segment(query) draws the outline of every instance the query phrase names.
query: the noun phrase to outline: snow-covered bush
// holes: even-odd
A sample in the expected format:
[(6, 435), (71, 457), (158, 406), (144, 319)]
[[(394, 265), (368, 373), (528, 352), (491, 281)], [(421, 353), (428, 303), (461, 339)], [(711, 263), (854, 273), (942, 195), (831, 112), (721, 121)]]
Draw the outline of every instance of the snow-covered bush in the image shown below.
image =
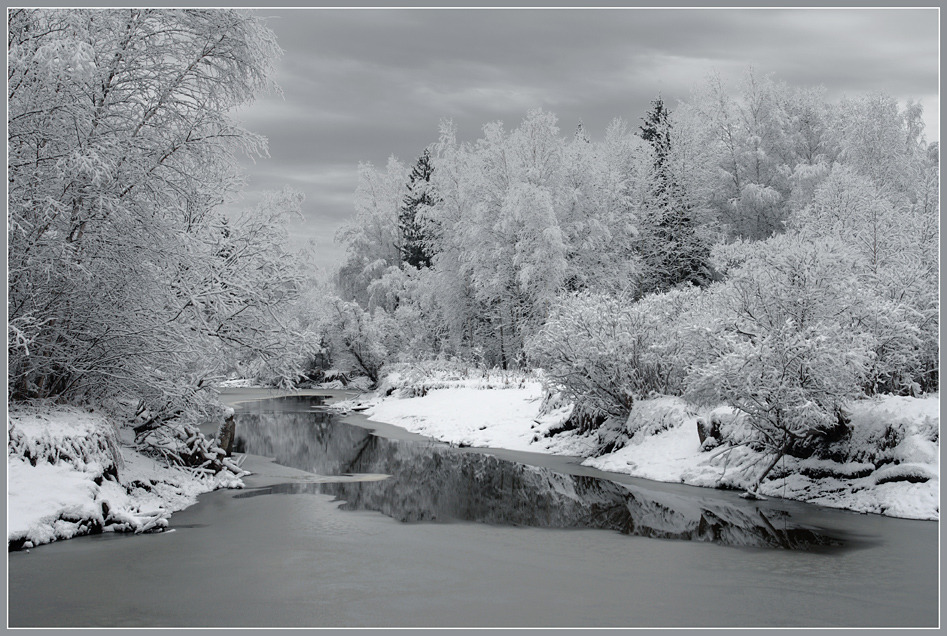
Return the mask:
[(363, 310), (357, 303), (336, 298), (331, 300), (333, 322), (331, 328), (331, 336), (338, 344), (334, 349), (337, 361), (341, 360), (345, 363), (338, 366), (348, 367), (368, 377), (374, 385), (381, 379), (381, 371), (385, 364), (393, 359), (398, 349), (397, 343), (398, 335), (396, 323), (388, 313), (380, 308), (370, 311)]
[(539, 381), (541, 377), (532, 372), (494, 368), (490, 369), (455, 358), (441, 358), (407, 363), (394, 363), (386, 367), (384, 377), (379, 386), (379, 393), (386, 395), (396, 394), (403, 398), (425, 396), (430, 390), (465, 387), (483, 389), (523, 388), (526, 383)]
[(575, 293), (561, 297), (538, 334), (530, 340), (527, 351), (532, 363), (545, 369), (551, 382), (562, 389), (578, 408), (621, 418), (627, 417), (634, 401), (652, 393), (671, 394), (680, 392), (687, 365), (700, 347), (694, 331), (686, 327), (687, 322), (700, 312), (703, 292), (695, 287), (647, 296), (636, 303), (627, 298), (589, 292)]
[(711, 339), (718, 356), (711, 362), (698, 367), (687, 377), (687, 397), (694, 402), (713, 405), (723, 402), (746, 414), (758, 435), (758, 441), (778, 458), (786, 452), (806, 455), (844, 431), (843, 407), (857, 395), (871, 359), (872, 337), (857, 330), (857, 317), (861, 315), (865, 299), (850, 253), (840, 243), (826, 239), (820, 245), (794, 235), (782, 235), (759, 243), (735, 244), (721, 254), (729, 259), (729, 280), (715, 289), (726, 311)]
[[(928, 185), (929, 191), (915, 193), (916, 201), (912, 203), (847, 165), (836, 164), (814, 192), (812, 202), (791, 217), (791, 228), (811, 241), (821, 242), (830, 237), (848, 247), (861, 285), (872, 293), (871, 304), (859, 318), (859, 329), (872, 333), (874, 356), (865, 379), (864, 389), (870, 393), (914, 394), (937, 388), (938, 318), (938, 210), (935, 203), (925, 203), (924, 198), (936, 200), (937, 187), (936, 176)], [(925, 179), (920, 178), (912, 186), (925, 186)], [(894, 153), (896, 148), (886, 148), (884, 153)], [(899, 172), (906, 169), (907, 165), (897, 165)], [(924, 171), (915, 165), (911, 170)]]

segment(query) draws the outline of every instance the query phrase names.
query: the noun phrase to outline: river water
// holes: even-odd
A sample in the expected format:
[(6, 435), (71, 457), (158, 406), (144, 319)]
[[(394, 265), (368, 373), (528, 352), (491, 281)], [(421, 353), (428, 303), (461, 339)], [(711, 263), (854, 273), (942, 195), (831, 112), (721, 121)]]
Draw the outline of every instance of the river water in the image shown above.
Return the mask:
[(249, 454), (275, 458), (276, 464), (250, 458), (246, 490), (208, 493), (194, 506), (173, 516), (169, 532), (137, 536), (105, 535), (75, 539), (8, 555), (9, 626), (588, 626), (646, 627), (775, 626), (937, 626), (938, 617), (938, 524), (835, 511), (789, 501), (745, 501), (733, 493), (651, 482), (582, 468), (571, 458), (481, 449), (459, 449), (354, 416), (343, 420), (320, 410), (318, 398), (299, 397), (243, 402), (237, 416), (238, 440)]

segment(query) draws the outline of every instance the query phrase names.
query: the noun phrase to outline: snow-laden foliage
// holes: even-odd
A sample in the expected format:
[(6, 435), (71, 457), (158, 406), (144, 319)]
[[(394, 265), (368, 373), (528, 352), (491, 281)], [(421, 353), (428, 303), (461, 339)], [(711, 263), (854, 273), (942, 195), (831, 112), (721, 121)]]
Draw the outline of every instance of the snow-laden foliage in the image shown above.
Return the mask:
[(70, 403), (102, 403), (116, 396), (138, 397), (156, 425), (176, 418), (209, 416), (208, 381), (241, 357), (253, 357), (277, 367), (291, 340), (281, 319), (281, 307), (296, 295), (301, 277), (284, 243), (283, 220), (298, 211), (301, 197), (289, 191), (266, 198), (257, 210), (234, 220), (220, 209), (238, 187), (237, 154), (265, 154), (265, 140), (239, 127), (231, 118), (232, 110), (272, 87), (268, 77), (279, 51), (273, 35), (258, 18), (232, 10), (155, 10), (134, 8), (115, 11), (23, 9), (10, 12), (9, 65), (8, 367), (10, 399), (53, 398)]
[(531, 362), (545, 369), (550, 380), (583, 410), (625, 418), (636, 400), (655, 392), (668, 394), (680, 391), (688, 358), (698, 355), (693, 344), (684, 337), (681, 328), (689, 316), (699, 315), (702, 293), (696, 289), (681, 289), (666, 293), (648, 296), (637, 303), (607, 294), (581, 292), (562, 297), (552, 310), (544, 326), (529, 343), (527, 349)]
[(851, 167), (836, 164), (815, 189), (811, 203), (792, 216), (792, 227), (809, 240), (818, 241), (830, 237), (849, 246), (858, 266), (858, 281), (876, 297), (876, 306), (862, 320), (860, 327), (872, 333), (875, 339), (873, 363), (866, 382), (868, 392), (895, 392), (914, 393), (935, 388), (938, 378), (938, 345), (937, 324), (939, 279), (938, 274), (938, 214), (936, 208), (919, 198), (914, 204), (896, 202), (868, 177), (860, 175)]
[(729, 260), (728, 280), (717, 288), (725, 312), (716, 331), (709, 335), (717, 356), (707, 365), (697, 368), (687, 377), (687, 398), (703, 404), (726, 403), (744, 413), (759, 433), (761, 443), (778, 456), (792, 448), (800, 452), (823, 443), (845, 426), (840, 414), (846, 403), (858, 395), (870, 361), (872, 337), (856, 328), (870, 301), (858, 282), (854, 260), (844, 245), (827, 239), (819, 246), (797, 235), (783, 235), (758, 243), (735, 244), (722, 252)]

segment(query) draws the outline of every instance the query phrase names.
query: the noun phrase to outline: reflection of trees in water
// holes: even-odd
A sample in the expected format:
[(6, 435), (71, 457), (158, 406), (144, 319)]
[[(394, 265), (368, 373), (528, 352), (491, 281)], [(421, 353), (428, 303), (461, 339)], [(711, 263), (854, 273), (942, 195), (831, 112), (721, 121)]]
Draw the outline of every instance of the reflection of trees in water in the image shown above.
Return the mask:
[(248, 452), (276, 458), (277, 462), (323, 475), (342, 475), (354, 473), (384, 473), (392, 476), (382, 481), (353, 481), (323, 484), (289, 484), (266, 492), (323, 492), (345, 500), (347, 508), (374, 510), (405, 522), (460, 520), (497, 524), (558, 528), (606, 528), (632, 535), (714, 542), (726, 545), (807, 549), (819, 546), (840, 546), (841, 542), (793, 524), (787, 512), (761, 509), (754, 502), (738, 505), (637, 488), (594, 477), (573, 476), (442, 445), (390, 440), (373, 435), (364, 429), (331, 421), (325, 413), (241, 413), (238, 422), (238, 436), (244, 438)]

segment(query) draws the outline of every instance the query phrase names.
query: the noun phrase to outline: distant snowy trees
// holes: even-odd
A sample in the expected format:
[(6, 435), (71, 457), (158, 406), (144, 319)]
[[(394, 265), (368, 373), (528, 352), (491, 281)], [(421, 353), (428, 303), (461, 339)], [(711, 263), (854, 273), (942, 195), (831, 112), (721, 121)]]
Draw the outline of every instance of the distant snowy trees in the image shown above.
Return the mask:
[(232, 220), (220, 208), (239, 184), (236, 155), (265, 153), (265, 140), (237, 126), (228, 113), (271, 87), (269, 74), (279, 50), (272, 33), (256, 18), (231, 10), (156, 10), (135, 8), (108, 10), (15, 9), (9, 13), (8, 377), (10, 399), (50, 398), (71, 402), (100, 402), (120, 398), (141, 399), (138, 412), (152, 426), (202, 409), (205, 383), (237, 356), (262, 360), (280, 374), (289, 348), (280, 309), (294, 298), (303, 278), (284, 247), (283, 219), (298, 212), (300, 196), (289, 191), (271, 196), (254, 212)]
[[(450, 122), (443, 125), (439, 141), (421, 159), (406, 181), (401, 164), (392, 159), (383, 181), (380, 172), (363, 167), (360, 179), (356, 219), (338, 234), (349, 250), (349, 259), (340, 272), (340, 290), (344, 298), (357, 300), (367, 307), (415, 307), (411, 320), (421, 319), (437, 335), (435, 351), (478, 358), (486, 364), (508, 367), (525, 365), (524, 344), (540, 327), (563, 289), (632, 289), (639, 267), (632, 243), (637, 233), (637, 190), (643, 187), (648, 162), (645, 144), (618, 121), (608, 129), (603, 144), (593, 144), (578, 135), (570, 144), (561, 138), (555, 115), (535, 109), (514, 129), (507, 132), (499, 121), (487, 125), (476, 143), (460, 143)], [(363, 205), (365, 191), (386, 193)], [(425, 270), (411, 274), (404, 265)], [(401, 192), (405, 206), (396, 207)]]
[[(343, 292), (373, 311), (383, 311), (412, 343), (385, 348), (389, 360), (455, 356), (490, 366), (542, 366), (551, 382), (588, 415), (623, 417), (635, 400), (656, 394), (677, 394), (701, 404), (727, 403), (745, 414), (756, 432), (756, 442), (778, 454), (807, 452), (844, 429), (843, 405), (855, 395), (880, 392), (915, 393), (938, 388), (938, 148), (924, 139), (919, 106), (877, 94), (828, 102), (822, 89), (792, 87), (750, 69), (733, 90), (715, 75), (672, 111), (656, 98), (636, 132), (616, 119), (596, 142), (581, 123), (569, 138), (562, 136), (553, 113), (531, 110), (514, 130), (490, 122), (476, 142), (461, 142), (449, 121), (408, 178), (400, 163), (386, 182), (384, 201), (355, 234), (341, 234), (351, 253), (343, 275), (373, 262), (373, 273)], [(373, 224), (388, 227), (387, 232), (361, 246)]]

